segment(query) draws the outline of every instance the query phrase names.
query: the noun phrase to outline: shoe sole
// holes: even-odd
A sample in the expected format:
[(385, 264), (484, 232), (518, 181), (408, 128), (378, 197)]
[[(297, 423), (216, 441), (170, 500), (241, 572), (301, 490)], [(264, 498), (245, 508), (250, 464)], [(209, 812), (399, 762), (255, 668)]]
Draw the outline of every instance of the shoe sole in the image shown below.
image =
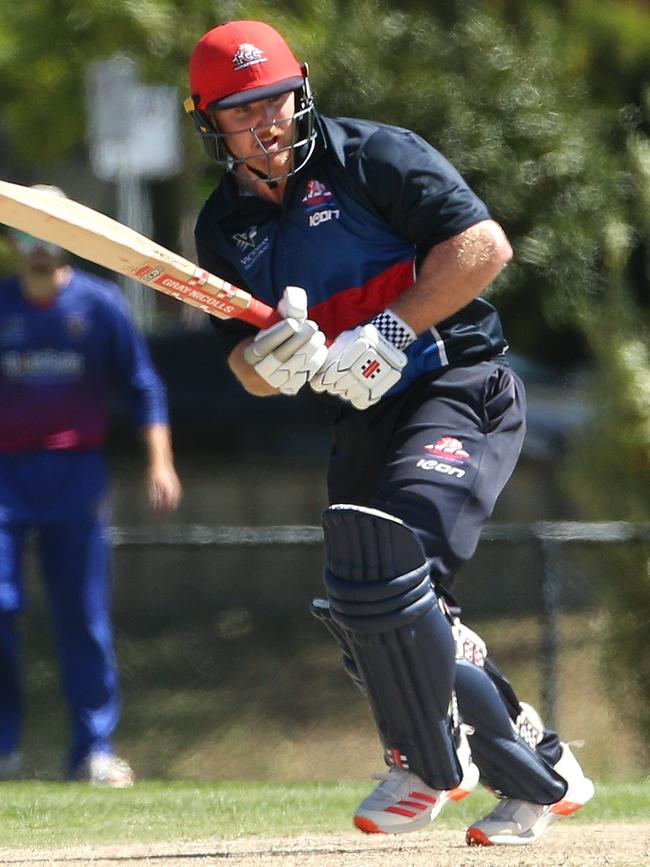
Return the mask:
[(524, 835), (517, 836), (497, 834), (490, 836), (480, 828), (472, 826), (466, 831), (466, 842), (468, 846), (519, 845), (527, 845), (537, 840), (551, 824), (565, 817), (573, 814), (591, 800), (595, 792), (594, 786), (591, 780), (585, 778), (580, 794), (580, 801), (564, 799), (552, 805)]

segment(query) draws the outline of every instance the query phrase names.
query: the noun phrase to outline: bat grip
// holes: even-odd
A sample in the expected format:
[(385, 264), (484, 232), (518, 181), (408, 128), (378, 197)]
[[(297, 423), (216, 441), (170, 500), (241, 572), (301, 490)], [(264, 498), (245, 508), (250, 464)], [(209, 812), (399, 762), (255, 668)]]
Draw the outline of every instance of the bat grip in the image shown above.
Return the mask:
[[(262, 302), (252, 297), (246, 311), (241, 311), (238, 317), (262, 329), (269, 327), (282, 319), (277, 310)], [(332, 342), (328, 337), (325, 345), (330, 346)]]
[(252, 297), (245, 310), (240, 311), (239, 318), (243, 319), (251, 324), (264, 330), (282, 319), (277, 310), (262, 302)]

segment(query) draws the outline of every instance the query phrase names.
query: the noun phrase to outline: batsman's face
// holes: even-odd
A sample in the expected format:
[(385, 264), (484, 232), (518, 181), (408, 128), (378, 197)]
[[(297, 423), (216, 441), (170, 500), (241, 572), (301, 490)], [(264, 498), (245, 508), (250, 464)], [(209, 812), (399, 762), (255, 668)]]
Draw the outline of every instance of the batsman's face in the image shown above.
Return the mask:
[(292, 91), (272, 98), (255, 101), (231, 108), (212, 111), (209, 114), (215, 126), (224, 136), (226, 145), (235, 158), (245, 160), (246, 164), (269, 176), (282, 176), (290, 171), (291, 165), (293, 126), (293, 117), (295, 110), (295, 96)]

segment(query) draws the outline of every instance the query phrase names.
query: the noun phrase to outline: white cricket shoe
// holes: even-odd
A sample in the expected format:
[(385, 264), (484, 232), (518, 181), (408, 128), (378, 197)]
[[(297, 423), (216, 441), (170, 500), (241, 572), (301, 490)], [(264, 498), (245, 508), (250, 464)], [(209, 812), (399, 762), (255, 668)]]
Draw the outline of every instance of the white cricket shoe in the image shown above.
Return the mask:
[(453, 790), (437, 790), (427, 786), (417, 774), (392, 766), (387, 773), (372, 776), (380, 782), (371, 793), (356, 809), (353, 820), (356, 827), (366, 833), (403, 833), (420, 830), (436, 818), (447, 803), (462, 799), (472, 792), (479, 780), (479, 771), (472, 761), (468, 741), (462, 728), (457, 752), (464, 774), (460, 784)]
[(134, 784), (134, 774), (129, 764), (124, 760), (110, 753), (104, 752), (96, 752), (90, 754), (83, 763), (76, 777), (79, 780), (85, 780), (96, 786), (119, 788), (128, 788)]
[(471, 846), (512, 845), (523, 845), (533, 842), (539, 838), (549, 825), (577, 811), (593, 797), (595, 790), (592, 781), (585, 776), (578, 762), (567, 744), (563, 742), (561, 757), (553, 768), (568, 782), (567, 792), (561, 800), (551, 805), (542, 805), (518, 799), (502, 798), (493, 811), (471, 826), (466, 832), (466, 843)]

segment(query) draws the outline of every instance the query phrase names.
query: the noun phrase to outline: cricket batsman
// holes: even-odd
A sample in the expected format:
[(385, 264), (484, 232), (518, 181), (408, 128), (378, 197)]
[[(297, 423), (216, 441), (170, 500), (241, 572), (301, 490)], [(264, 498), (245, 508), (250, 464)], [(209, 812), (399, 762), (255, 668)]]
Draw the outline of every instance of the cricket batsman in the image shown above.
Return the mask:
[(425, 828), (449, 802), (469, 795), (479, 780), (498, 796), (494, 810), (468, 827), (468, 845), (527, 844), (537, 839), (551, 823), (584, 806), (595, 790), (567, 744), (545, 726), (535, 710), (520, 700), (492, 660), (483, 641), (463, 623), (451, 589), (455, 572), (474, 554), (483, 525), (517, 463), (524, 437), (526, 406), (523, 385), (507, 363), (507, 342), (496, 309), (480, 295), (514, 255), (502, 229), (456, 169), (433, 146), (411, 131), (366, 120), (326, 117), (316, 112), (307, 71), (278, 32), (264, 22), (240, 20), (214, 27), (197, 41), (188, 63), (191, 95), (185, 104), (208, 153), (225, 171), (200, 213), (195, 232), (199, 263), (277, 309), (282, 321), (261, 331), (236, 320), (213, 321), (232, 371), (247, 391), (261, 397), (311, 388), (333, 406), (332, 447), (327, 480), (330, 506), (324, 514), (326, 599), (314, 601), (313, 610), (339, 642), (346, 670), (368, 697), (388, 768), (354, 813), (354, 824), (366, 833), (402, 833)]

